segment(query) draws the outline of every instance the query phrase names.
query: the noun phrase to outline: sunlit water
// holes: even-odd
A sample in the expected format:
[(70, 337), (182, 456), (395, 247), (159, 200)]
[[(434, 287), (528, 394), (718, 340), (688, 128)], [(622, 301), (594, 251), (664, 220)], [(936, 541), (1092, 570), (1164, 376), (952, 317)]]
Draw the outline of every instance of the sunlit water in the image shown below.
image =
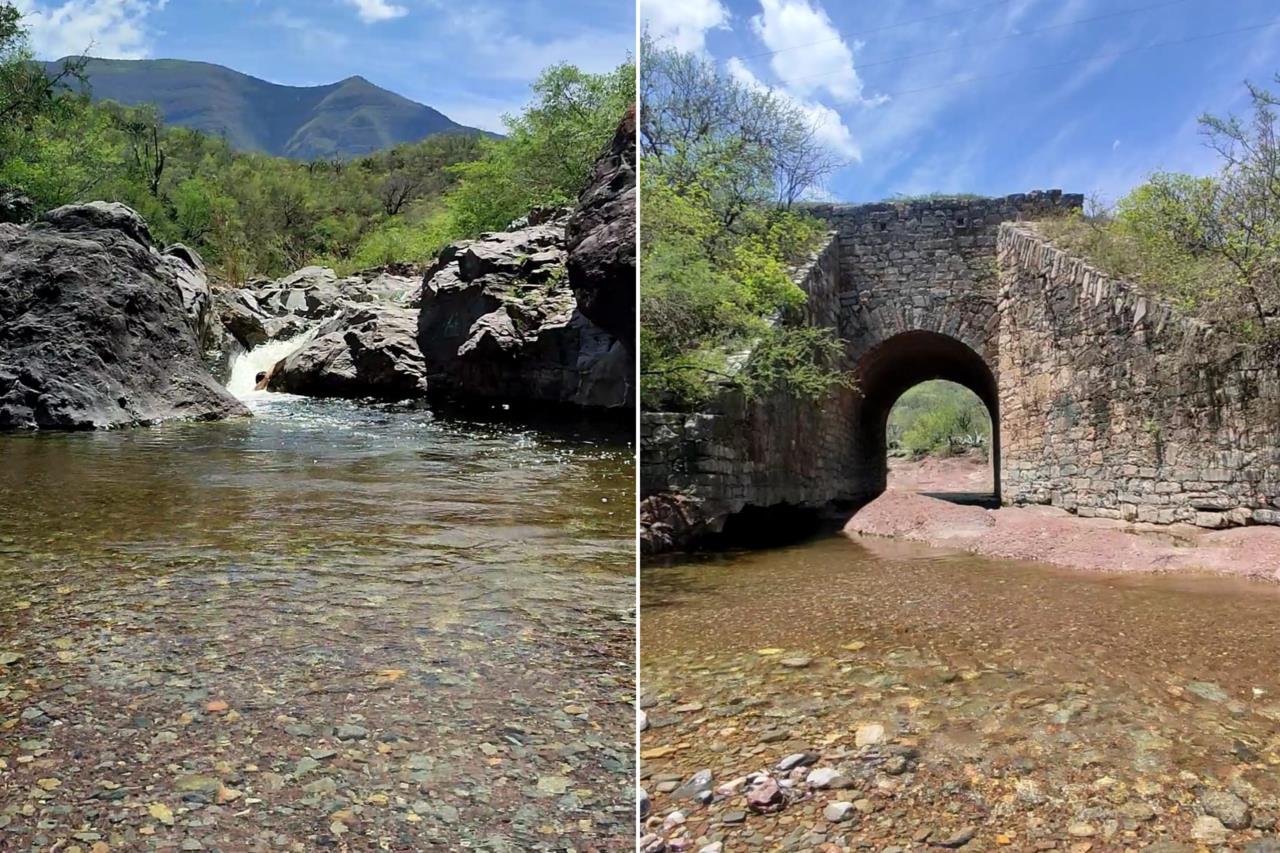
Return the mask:
[(435, 419), (428, 413), (248, 393), (254, 419), (97, 433), (0, 436), (0, 850), (145, 849), (280, 850), (624, 849), (632, 838), (633, 449), (608, 438)]
[[(1222, 577), (1090, 575), (1036, 565), (1002, 562), (879, 540), (856, 543), (835, 535), (797, 546), (646, 567), (642, 572), (642, 692), (653, 727), (642, 735), (643, 779), (659, 817), (683, 807), (687, 837), (724, 840), (726, 850), (884, 847), (921, 848), (973, 826), (975, 849), (1012, 845), (1011, 849), (1137, 850), (1156, 840), (1237, 848), (1274, 835), (1280, 800), (1280, 588)], [(806, 749), (822, 755), (817, 763), (842, 767), (857, 781), (852, 790), (810, 792), (776, 815), (760, 815), (726, 826), (724, 814), (745, 808), (742, 796), (720, 798), (708, 808), (675, 801), (661, 789), (706, 767), (720, 784)], [(1207, 794), (1228, 792), (1248, 807), (1243, 826), (1229, 828), (1223, 841), (1196, 837)], [(903, 776), (884, 771), (885, 749), (917, 751), (919, 763)], [(831, 824), (822, 809), (836, 799), (866, 803), (849, 823)], [(885, 745), (858, 746), (855, 733), (868, 723), (885, 726)]]

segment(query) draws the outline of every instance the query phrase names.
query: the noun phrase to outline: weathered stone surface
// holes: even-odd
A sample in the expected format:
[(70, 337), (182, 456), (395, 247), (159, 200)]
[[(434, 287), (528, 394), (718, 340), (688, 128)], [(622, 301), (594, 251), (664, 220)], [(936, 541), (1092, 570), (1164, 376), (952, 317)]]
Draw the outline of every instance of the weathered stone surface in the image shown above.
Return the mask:
[(272, 368), (268, 383), (268, 389), (315, 397), (374, 398), (393, 401), (422, 397), (427, 392), (426, 367), (416, 340), (417, 318), (415, 310), (390, 306), (361, 306), (348, 309), (322, 326), (315, 338)]
[(420, 308), (418, 334), (433, 394), (510, 403), (551, 402), (589, 408), (621, 408), (633, 405), (633, 360), (623, 344), (583, 316), (565, 279), (562, 219), (513, 231), (494, 234), (448, 246), (427, 272), (418, 301)]
[[(1080, 515), (1161, 524), (1184, 522), (1212, 528), (1280, 522), (1279, 372), (1259, 354), (1054, 248), (1026, 222), (1078, 207), (1082, 198), (1055, 191), (990, 199), (811, 206), (810, 212), (832, 223), (832, 240), (796, 278), (810, 298), (797, 322), (834, 328), (848, 344), (846, 364), (861, 388), (809, 404), (780, 394), (749, 402), (724, 394), (702, 413), (644, 412), (641, 422), (642, 529), (655, 529), (646, 550), (680, 547), (717, 533), (744, 508), (821, 507), (834, 502), (861, 505), (885, 489), (884, 417), (902, 392), (926, 379), (945, 378), (973, 389), (994, 416), (995, 490), (1005, 503), (1049, 503)], [(697, 504), (680, 512), (698, 524), (677, 537), (644, 513), (671, 504), (660, 495), (684, 495)]]
[(591, 178), (566, 226), (568, 280), (583, 314), (630, 348), (634, 344), (636, 327), (635, 303), (636, 247), (636, 113), (633, 105), (620, 123), (612, 139), (596, 162)]
[(290, 339), (354, 304), (405, 305), (417, 287), (417, 281), (409, 275), (410, 269), (400, 266), (366, 270), (340, 280), (330, 268), (306, 267), (278, 280), (260, 280), (251, 282), (244, 287), (220, 289), (214, 293), (215, 311), (223, 326), (243, 348), (250, 349), (272, 340)]
[(641, 552), (645, 554), (661, 553), (680, 549), (695, 541), (705, 531), (707, 522), (697, 501), (685, 495), (669, 492), (647, 496), (641, 503), (641, 521), (640, 542)]
[(85, 429), (152, 423), (172, 419), (211, 419), (248, 414), (242, 405), (224, 390), (201, 361), (202, 351), (216, 331), (203, 265), (193, 251), (180, 245), (163, 252), (156, 249), (144, 220), (124, 205), (97, 202), (57, 208), (29, 227), (0, 224), (0, 428)]
[(247, 289), (221, 289), (216, 292), (214, 297), (219, 320), (227, 331), (245, 349), (251, 349), (264, 343), (272, 338), (267, 326), (268, 315), (263, 311), (252, 291)]
[(998, 341), (1003, 492), (1008, 502), (1052, 504), (1083, 516), (1163, 524), (1184, 522), (1212, 529), (1251, 523), (1275, 523), (1273, 502), (1280, 493), (1280, 445), (1277, 416), (1280, 407), (1280, 373), (1272, 362), (1208, 324), (1182, 315), (1056, 248), (1029, 226), (1005, 225), (1000, 232), (1000, 324)]

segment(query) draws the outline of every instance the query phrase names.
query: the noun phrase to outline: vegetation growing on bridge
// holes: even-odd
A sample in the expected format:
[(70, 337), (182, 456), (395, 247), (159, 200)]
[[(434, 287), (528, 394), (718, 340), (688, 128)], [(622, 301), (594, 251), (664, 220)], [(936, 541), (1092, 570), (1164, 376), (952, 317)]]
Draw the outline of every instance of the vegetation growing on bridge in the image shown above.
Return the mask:
[(1211, 178), (1159, 172), (1124, 198), (1111, 210), (1044, 223), (1046, 234), (1064, 248), (1087, 256), (1110, 275), (1137, 283), (1193, 313), (1232, 325), (1244, 339), (1276, 346), (1280, 339), (1280, 218), (1280, 95), (1259, 86), (1247, 83), (1252, 104), (1251, 118), (1204, 116), (1199, 121), (1207, 144), (1219, 155), (1220, 171)]
[(593, 162), (634, 97), (634, 67), (630, 62), (605, 75), (587, 74), (570, 65), (552, 66), (534, 83), (534, 101), (523, 113), (506, 118), (506, 139), (447, 133), (353, 160), (301, 162), (235, 150), (223, 139), (163, 124), (153, 109), (91, 103), (83, 86), (82, 61), (71, 61), (58, 79), (50, 80), (42, 64), (33, 62), (19, 12), (12, 3), (0, 2), (0, 194), (30, 198), (35, 214), (65, 203), (92, 200), (120, 201), (141, 212), (160, 241), (180, 241), (195, 247), (223, 279), (239, 281), (256, 274), (277, 275), (314, 262), (346, 270), (395, 262), (426, 262), (449, 241), (503, 228), (535, 207), (570, 204), (586, 182)]
[[(793, 327), (778, 321), (803, 303), (806, 295), (792, 280), (792, 269), (818, 249), (824, 230), (820, 223), (789, 209), (839, 164), (816, 139), (811, 121), (789, 100), (729, 78), (704, 58), (655, 45), (647, 36), (642, 45), (640, 148), (642, 159), (641, 300), (641, 399), (650, 408), (695, 407), (724, 385), (737, 386), (753, 397), (783, 387), (802, 397), (818, 398), (848, 380), (828, 366), (840, 356), (842, 344), (831, 331)], [(753, 354), (744, 365), (735, 365), (735, 358), (750, 348)]]

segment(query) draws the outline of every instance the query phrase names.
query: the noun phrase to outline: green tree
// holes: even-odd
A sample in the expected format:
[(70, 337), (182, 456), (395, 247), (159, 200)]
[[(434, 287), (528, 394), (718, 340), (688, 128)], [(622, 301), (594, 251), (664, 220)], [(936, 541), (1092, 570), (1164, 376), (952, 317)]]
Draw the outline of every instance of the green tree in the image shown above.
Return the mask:
[(1110, 274), (1138, 283), (1187, 310), (1234, 328), (1242, 339), (1262, 342), (1280, 352), (1280, 329), (1275, 319), (1280, 309), (1280, 125), (1277, 118), (1280, 96), (1254, 84), (1247, 84), (1253, 112), (1249, 118), (1204, 116), (1199, 121), (1207, 143), (1219, 156), (1220, 170), (1210, 178), (1159, 172), (1120, 201), (1114, 210), (1044, 224), (1049, 234), (1067, 248), (1085, 253)]
[(721, 388), (735, 388), (752, 397), (781, 390), (806, 398), (819, 398), (850, 382), (836, 367), (844, 349), (833, 330), (808, 328), (791, 324), (807, 297), (793, 280), (793, 270), (819, 247), (824, 230), (817, 221), (788, 209), (834, 162), (820, 147), (805, 148), (813, 130), (800, 110), (772, 93), (740, 84), (700, 57), (660, 48), (647, 38), (642, 45), (641, 176), (641, 398), (646, 406), (677, 409), (701, 406)]
[(447, 230), (455, 237), (472, 236), (484, 231), (500, 230), (537, 207), (572, 205), (587, 182), (593, 164), (634, 98), (634, 64), (626, 63), (607, 74), (590, 74), (565, 63), (547, 68), (533, 85), (534, 101), (520, 114), (503, 117), (508, 135), (503, 139), (485, 141), (479, 159), (453, 167), (457, 183), (446, 197)]

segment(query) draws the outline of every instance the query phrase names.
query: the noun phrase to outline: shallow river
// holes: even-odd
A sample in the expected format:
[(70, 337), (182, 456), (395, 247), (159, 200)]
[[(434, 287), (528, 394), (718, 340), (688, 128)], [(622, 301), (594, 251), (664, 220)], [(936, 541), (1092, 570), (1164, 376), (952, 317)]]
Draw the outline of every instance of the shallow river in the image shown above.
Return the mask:
[[(649, 829), (694, 851), (716, 840), (733, 850), (910, 850), (942, 845), (964, 849), (1163, 850), (1223, 849), (1280, 850), (1274, 837), (1280, 797), (1280, 587), (1219, 577), (1089, 575), (1034, 565), (1000, 562), (877, 540), (858, 543), (834, 536), (787, 548), (648, 567), (642, 571), (642, 700), (651, 726), (641, 736), (642, 785), (653, 800)], [(712, 772), (710, 804), (704, 806), (676, 787), (704, 768)], [(780, 795), (752, 809), (745, 792), (771, 783), (760, 776), (744, 786), (741, 776), (767, 770)], [(780, 760), (798, 753), (799, 769), (778, 770)]]
[(631, 446), (602, 438), (435, 419), (428, 414), (251, 393), (257, 417), (241, 421), (74, 435), (0, 436), (0, 850), (548, 850), (629, 849), (633, 835), (633, 490)]

